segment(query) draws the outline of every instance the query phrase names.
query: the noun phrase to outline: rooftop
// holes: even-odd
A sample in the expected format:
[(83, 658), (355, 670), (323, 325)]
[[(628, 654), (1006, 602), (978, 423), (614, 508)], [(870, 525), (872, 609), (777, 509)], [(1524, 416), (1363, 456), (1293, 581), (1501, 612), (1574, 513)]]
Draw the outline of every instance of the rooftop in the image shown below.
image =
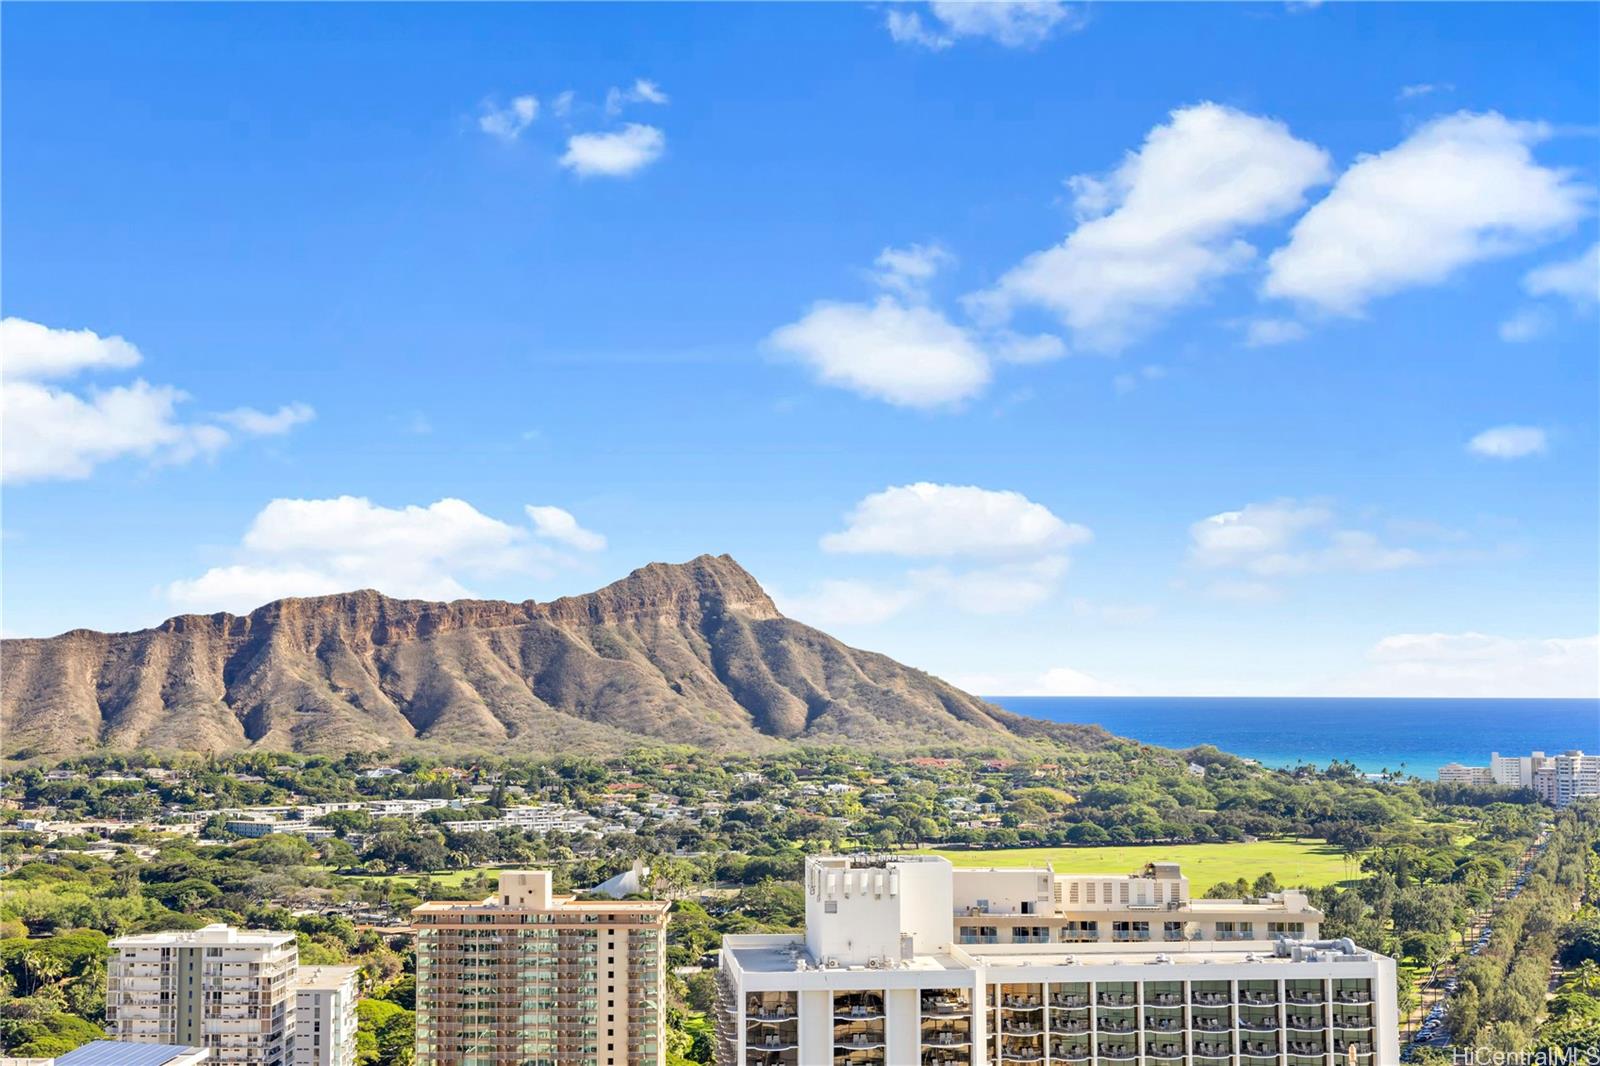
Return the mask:
[(353, 979), (359, 970), (359, 966), (342, 966), (321, 965), (309, 967), (300, 967), (296, 980), (296, 988), (318, 990), (337, 990)]
[(265, 930), (240, 930), (219, 922), (194, 930), (180, 930), (128, 935), (111, 940), (113, 948), (147, 946), (175, 946), (192, 945), (219, 946), (276, 947), (294, 943), (296, 938), (294, 933)]
[(54, 1059), (57, 1066), (164, 1066), (176, 1059), (192, 1061), (189, 1057), (200, 1054), (203, 1049), (179, 1045), (133, 1043), (98, 1039)]
[[(1287, 963), (1327, 961), (1364, 962), (1382, 957), (1347, 941), (1280, 941), (1277, 945), (1176, 942), (1135, 947), (1112, 943), (1061, 945), (993, 945), (953, 947), (946, 952), (919, 955), (891, 969), (898, 971), (961, 970), (976, 968), (1056, 967), (1093, 967), (1166, 964), (1177, 965), (1229, 965), (1250, 964), (1281, 965)], [(820, 972), (843, 973), (876, 969), (869, 966), (824, 967), (809, 953), (800, 937), (777, 933), (773, 935), (726, 935), (723, 950), (731, 955), (738, 968), (748, 973)]]
[[(579, 911), (610, 912), (661, 913), (670, 909), (670, 902), (663, 900), (617, 900), (611, 899), (583, 900), (571, 895), (551, 896), (550, 911), (574, 910)], [(544, 908), (531, 908), (515, 904), (506, 906), (498, 895), (492, 895), (481, 900), (461, 901), (430, 901), (413, 908), (413, 914), (447, 913), (458, 910), (488, 910), (497, 911), (544, 910)]]

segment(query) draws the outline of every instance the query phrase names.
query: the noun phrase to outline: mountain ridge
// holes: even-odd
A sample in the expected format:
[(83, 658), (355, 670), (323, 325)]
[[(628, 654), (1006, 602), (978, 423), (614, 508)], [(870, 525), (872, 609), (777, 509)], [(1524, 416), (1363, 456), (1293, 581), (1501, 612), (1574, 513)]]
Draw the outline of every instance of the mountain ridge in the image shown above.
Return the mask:
[(1012, 714), (883, 655), (853, 648), (783, 615), (754, 577), (728, 556), (703, 555), (681, 564), (651, 563), (594, 592), (545, 602), (466, 599), (444, 602), (392, 598), (371, 590), (275, 600), (245, 614), (180, 614), (148, 629), (115, 634), (77, 628), (50, 638), (13, 638), (0, 644), (0, 732), (10, 759), (136, 748), (216, 751), (259, 749), (321, 753), (360, 750), (537, 752), (610, 750), (647, 743), (687, 743), (723, 750), (761, 750), (789, 743), (824, 743), (907, 749), (937, 746), (1027, 747), (1041, 741), (1098, 747), (1112, 738), (1096, 727), (1041, 722)]

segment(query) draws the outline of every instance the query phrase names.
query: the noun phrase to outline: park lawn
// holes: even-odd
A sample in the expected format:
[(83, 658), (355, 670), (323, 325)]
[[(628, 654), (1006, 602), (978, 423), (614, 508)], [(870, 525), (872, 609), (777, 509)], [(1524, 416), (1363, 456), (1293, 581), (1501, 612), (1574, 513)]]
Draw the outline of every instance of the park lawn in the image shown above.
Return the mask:
[[(514, 870), (525, 869), (526, 865), (492, 868), (470, 868), (436, 872), (428, 875), (436, 886), (443, 888), (458, 888), (468, 879), (480, 873), (496, 878), (501, 871), (509, 869)], [(406, 882), (412, 889), (424, 874), (381, 874), (359, 873), (337, 875), (350, 880), (357, 881), (385, 882), (389, 881)]]
[(1147, 862), (1179, 862), (1197, 896), (1219, 882), (1232, 882), (1243, 876), (1249, 882), (1270, 871), (1281, 884), (1292, 887), (1318, 887), (1352, 881), (1359, 877), (1358, 865), (1347, 861), (1341, 849), (1315, 838), (1297, 838), (1234, 843), (938, 850), (927, 852), (945, 857), (958, 867), (1033, 867), (1053, 863), (1057, 873), (1126, 874), (1136, 872)]

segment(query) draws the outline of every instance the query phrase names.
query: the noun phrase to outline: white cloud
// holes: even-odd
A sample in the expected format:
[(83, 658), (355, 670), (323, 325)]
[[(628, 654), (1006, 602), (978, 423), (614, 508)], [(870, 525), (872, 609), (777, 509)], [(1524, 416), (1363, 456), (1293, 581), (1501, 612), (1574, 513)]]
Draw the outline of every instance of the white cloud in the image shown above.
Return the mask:
[(646, 103), (665, 106), (670, 100), (655, 82), (642, 78), (636, 79), (632, 87), (628, 89), (613, 87), (608, 91), (606, 99), (606, 112), (614, 116), (621, 113), (626, 105), (634, 103)]
[[(101, 463), (128, 457), (142, 458), (156, 465), (175, 465), (214, 455), (232, 441), (230, 432), (214, 422), (182, 420), (177, 409), (189, 398), (180, 388), (141, 381), (107, 387), (90, 387), (80, 393), (48, 380), (80, 373), (130, 367), (142, 361), (138, 349), (120, 337), (102, 337), (88, 330), (60, 330), (12, 317), (0, 324), (0, 343), (4, 350), (3, 372), (0, 376), (0, 412), (3, 416), (5, 445), (0, 461), (0, 479), (8, 483), (88, 478)], [(271, 415), (245, 407), (216, 418), (245, 433), (283, 432), (312, 413), (308, 405), (292, 404)]]
[(1073, 331), (1075, 344), (1105, 350), (1118, 349), (1173, 311), (1200, 298), (1209, 282), (1245, 267), (1256, 250), (1238, 236), (1242, 230), (1286, 215), (1301, 206), (1308, 188), (1327, 179), (1330, 164), (1324, 150), (1293, 137), (1282, 123), (1209, 102), (1172, 111), (1170, 121), (1151, 130), (1142, 146), (1105, 178), (1081, 175), (1069, 180), (1080, 222), (1062, 244), (1027, 257), (990, 289), (967, 298), (974, 311), (1002, 322), (1022, 306), (1038, 306), (1056, 314)]
[(955, 674), (946, 679), (961, 690), (982, 696), (1042, 696), (1059, 697), (1082, 696), (1123, 696), (1133, 694), (1128, 688), (1068, 667), (1054, 667), (1040, 674)]
[(1092, 538), (1088, 528), (1064, 521), (1044, 506), (1017, 492), (922, 482), (886, 489), (863, 498), (849, 513), (845, 529), (822, 537), (821, 548), (834, 553), (874, 553), (909, 557), (1020, 556), (1057, 551), (1086, 543)]
[[(1377, 572), (1417, 566), (1430, 560), (1412, 548), (1390, 546), (1370, 532), (1335, 527), (1333, 512), (1322, 505), (1283, 499), (1251, 504), (1239, 510), (1219, 513), (1190, 525), (1190, 561), (1205, 569), (1236, 570), (1255, 579), (1272, 579), (1318, 572)], [(1214, 585), (1210, 591), (1223, 598), (1246, 600), (1269, 598), (1276, 590), (1259, 587), (1251, 580), (1241, 585), (1231, 581)]]
[(619, 132), (575, 134), (568, 139), (566, 152), (560, 159), (561, 164), (581, 176), (605, 176), (624, 177), (632, 175), (660, 158), (665, 149), (665, 136), (659, 128), (630, 122)]
[(1529, 272), (1523, 280), (1523, 288), (1532, 296), (1556, 296), (1564, 298), (1578, 308), (1591, 307), (1600, 301), (1600, 242), (1573, 259), (1546, 264)]
[(1499, 324), (1497, 332), (1501, 339), (1509, 343), (1527, 343), (1546, 335), (1554, 327), (1554, 320), (1548, 309), (1541, 307), (1526, 307), (1519, 310)]
[(1511, 121), (1496, 113), (1461, 113), (1431, 121), (1391, 150), (1361, 157), (1340, 176), (1331, 192), (1298, 220), (1286, 245), (1272, 254), (1263, 291), (1269, 296), (1293, 299), (1333, 313), (1358, 314), (1370, 300), (1405, 288), (1439, 283), (1472, 263), (1521, 251), (1559, 234), (1585, 213), (1593, 191), (1572, 179), (1570, 173), (1536, 164), (1531, 149), (1551, 133), (1544, 124)]
[(874, 554), (941, 561), (880, 581), (826, 580), (810, 593), (786, 600), (798, 617), (824, 624), (867, 624), (882, 621), (915, 606), (931, 605), (972, 614), (989, 615), (1022, 611), (1054, 596), (1069, 567), (1068, 550), (1091, 540), (1089, 529), (1063, 521), (1043, 506), (1016, 492), (988, 490), (977, 487), (921, 483), (892, 487), (863, 498), (849, 513), (845, 530), (823, 536), (820, 546), (829, 553)]
[(478, 120), (480, 131), (508, 143), (516, 141), (527, 127), (537, 118), (539, 107), (537, 97), (530, 95), (521, 95), (512, 99), (509, 104), (502, 107), (486, 101)]
[(1011, 613), (1029, 608), (1045, 601), (1053, 595), (1070, 567), (1067, 556), (1056, 554), (1025, 561), (957, 570), (946, 565), (914, 570), (908, 576), (911, 587), (923, 595), (941, 597), (957, 609), (970, 614), (987, 615)]
[(564, 119), (570, 115), (576, 100), (576, 91), (568, 89), (561, 92), (551, 102), (551, 112), (555, 117)]
[(0, 474), (7, 483), (88, 478), (99, 464), (122, 457), (141, 457), (160, 463), (178, 464), (214, 454), (229, 442), (228, 434), (215, 426), (180, 422), (176, 410), (187, 394), (167, 386), (155, 386), (141, 380), (126, 386), (90, 390), (84, 397), (37, 382), (5, 380), (2, 387), (5, 442)]
[(1407, 633), (1384, 637), (1370, 651), (1367, 671), (1341, 687), (1353, 695), (1477, 698), (1593, 698), (1600, 694), (1600, 637), (1530, 639), (1468, 632), (1460, 633)]
[(963, 568), (942, 565), (911, 570), (886, 581), (824, 579), (806, 593), (782, 597), (780, 602), (785, 613), (816, 625), (869, 625), (885, 621), (912, 608), (931, 604), (973, 615), (995, 615), (1013, 613), (1030, 608), (1054, 596), (1070, 565), (1065, 555), (1049, 555), (1024, 561)]
[(1054, 0), (983, 0), (979, 2), (955, 2), (951, 0), (934, 0), (928, 7), (931, 23), (924, 23), (920, 12), (891, 9), (885, 22), (892, 38), (897, 42), (917, 45), (938, 51), (946, 50), (962, 38), (984, 38), (1009, 48), (1035, 47), (1057, 32), (1070, 32), (1081, 28), (1087, 23), (1080, 9)]
[(1120, 395), (1125, 395), (1134, 391), (1146, 382), (1160, 380), (1167, 376), (1167, 369), (1160, 365), (1152, 364), (1141, 367), (1136, 371), (1122, 373), (1115, 376), (1112, 381), (1114, 391)]
[(89, 330), (52, 329), (41, 324), (13, 317), (0, 320), (0, 377), (36, 380), (66, 377), (91, 369), (127, 368), (139, 364), (142, 358), (138, 349), (119, 335), (103, 337)]
[(244, 612), (272, 599), (374, 588), (393, 596), (450, 600), (470, 595), (466, 582), (481, 579), (547, 574), (564, 559), (553, 549), (534, 542), (535, 529), (511, 525), (481, 513), (463, 500), (446, 498), (427, 506), (383, 507), (361, 497), (343, 496), (330, 499), (274, 499), (257, 514), (236, 552), (239, 561), (210, 569), (195, 579), (174, 581), (166, 590), (170, 601), (189, 610)]
[(603, 550), (607, 544), (606, 536), (581, 527), (571, 513), (559, 507), (529, 505), (524, 508), (537, 536), (560, 543), (581, 551), (590, 552)]
[(1467, 444), (1467, 449), (1474, 454), (1485, 457), (1500, 459), (1514, 459), (1545, 453), (1547, 446), (1547, 434), (1543, 429), (1531, 426), (1505, 425), (1486, 430), (1474, 436)]
[(1397, 95), (1399, 100), (1406, 100), (1434, 94), (1454, 91), (1455, 86), (1450, 83), (1419, 83), (1403, 86)]
[(994, 357), (1005, 362), (1027, 364), (1046, 362), (1060, 358), (1068, 354), (1068, 349), (1062, 339), (1051, 334), (1036, 334), (1028, 335), (1002, 329), (992, 332), (988, 338), (989, 346)]
[(246, 434), (255, 436), (282, 435), (295, 426), (311, 421), (316, 416), (312, 406), (302, 403), (282, 405), (276, 412), (265, 412), (247, 407), (238, 408), (217, 416), (219, 420)]
[(906, 304), (890, 296), (881, 296), (874, 304), (819, 302), (798, 321), (775, 330), (768, 338), (769, 345), (809, 366), (822, 382), (901, 406), (933, 408), (954, 405), (981, 392), (992, 377), (988, 357), (970, 332), (950, 322), (939, 310)]
[(870, 625), (886, 621), (916, 603), (920, 594), (918, 590), (902, 585), (891, 585), (858, 580), (824, 579), (806, 594), (779, 596), (779, 604), (784, 613), (801, 621), (824, 628), (845, 625)]
[(938, 244), (914, 244), (901, 248), (885, 247), (875, 260), (876, 269), (872, 276), (877, 284), (918, 303), (926, 297), (927, 286), (940, 270), (954, 262), (954, 256)]
[(1250, 320), (1246, 325), (1245, 343), (1249, 347), (1260, 347), (1277, 345), (1297, 341), (1306, 337), (1306, 329), (1302, 324), (1291, 319), (1271, 318)]

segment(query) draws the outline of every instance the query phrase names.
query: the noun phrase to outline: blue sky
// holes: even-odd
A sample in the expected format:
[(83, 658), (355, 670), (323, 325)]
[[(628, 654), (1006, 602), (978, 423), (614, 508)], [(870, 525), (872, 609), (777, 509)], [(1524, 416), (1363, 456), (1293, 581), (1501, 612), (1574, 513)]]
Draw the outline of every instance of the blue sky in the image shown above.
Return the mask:
[(1600, 179), (1600, 17), (1592, 5), (660, 5), (6, 6), (3, 15), (5, 413), (4, 630), (10, 636), (151, 625), (166, 617), (370, 584), (396, 595), (543, 598), (590, 589), (649, 561), (731, 552), (797, 617), (987, 693), (1594, 695), (1597, 669), (1596, 184)]

